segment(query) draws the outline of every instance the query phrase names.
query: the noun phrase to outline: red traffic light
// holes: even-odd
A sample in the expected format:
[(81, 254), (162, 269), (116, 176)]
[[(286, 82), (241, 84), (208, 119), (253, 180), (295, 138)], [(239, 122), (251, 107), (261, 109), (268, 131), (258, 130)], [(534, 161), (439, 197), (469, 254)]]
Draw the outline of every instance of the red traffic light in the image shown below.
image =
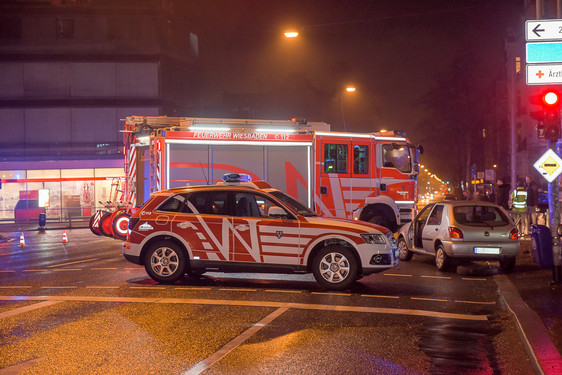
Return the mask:
[(543, 103), (550, 106), (558, 105), (560, 101), (560, 99), (559, 94), (553, 91), (548, 91), (543, 94), (542, 99)]

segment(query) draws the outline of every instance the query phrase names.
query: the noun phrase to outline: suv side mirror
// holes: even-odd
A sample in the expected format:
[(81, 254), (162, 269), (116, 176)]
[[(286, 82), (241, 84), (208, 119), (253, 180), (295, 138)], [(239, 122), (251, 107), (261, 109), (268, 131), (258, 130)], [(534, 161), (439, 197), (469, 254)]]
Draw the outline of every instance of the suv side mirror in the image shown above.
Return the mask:
[(268, 215), (270, 217), (283, 218), (287, 218), (288, 216), (285, 210), (284, 210), (280, 207), (276, 206), (272, 206), (269, 208)]

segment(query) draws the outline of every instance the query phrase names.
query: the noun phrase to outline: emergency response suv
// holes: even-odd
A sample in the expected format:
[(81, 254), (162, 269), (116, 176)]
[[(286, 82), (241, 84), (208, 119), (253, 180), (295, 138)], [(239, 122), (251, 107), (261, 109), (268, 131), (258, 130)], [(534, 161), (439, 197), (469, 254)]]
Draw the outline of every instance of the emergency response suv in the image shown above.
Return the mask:
[(248, 176), (228, 173), (218, 185), (190, 186), (160, 191), (152, 194), (150, 200), (130, 218), (129, 235), (123, 246), (124, 257), (129, 261), (144, 266), (149, 276), (159, 283), (173, 283), (186, 275), (196, 276), (208, 271), (232, 272), (311, 273), (322, 287), (330, 289), (345, 289), (360, 277), (392, 268), (398, 264), (398, 253), (395, 239), (391, 231), (379, 225), (350, 220), (322, 217), (291, 197), (262, 181), (251, 182)]

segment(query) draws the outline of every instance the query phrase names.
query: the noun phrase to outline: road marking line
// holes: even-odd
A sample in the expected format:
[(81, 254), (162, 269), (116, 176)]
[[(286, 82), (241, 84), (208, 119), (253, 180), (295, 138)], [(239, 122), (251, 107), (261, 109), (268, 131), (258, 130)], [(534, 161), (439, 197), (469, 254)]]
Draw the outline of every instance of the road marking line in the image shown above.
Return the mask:
[(448, 280), (452, 279), (452, 277), (438, 276), (423, 275), (420, 277), (425, 278), (442, 279), (448, 279)]
[(21, 307), (8, 311), (1, 313), (0, 314), (0, 319), (6, 318), (9, 317), (23, 313), (31, 311), (52, 305), (62, 302), (63, 301), (59, 301), (50, 300), (46, 301), (45, 301), (26, 306)]
[(125, 267), (122, 269), (129, 270), (144, 270), (144, 268), (140, 267)]
[(489, 279), (481, 278), (467, 278), (463, 277), (462, 280), (471, 281), (486, 281)]
[(87, 289), (119, 289), (119, 287), (117, 286), (86, 286)]
[(32, 288), (32, 286), (19, 286), (15, 285), (17, 286), (0, 286), (0, 289), (5, 289), (22, 288)]
[(444, 302), (448, 302), (448, 300), (444, 299), (429, 298), (415, 297), (411, 297), (412, 300), (430, 301)]
[(378, 298), (396, 299), (398, 299), (401, 297), (397, 296), (393, 296), (375, 295), (361, 295), (361, 297)]
[(42, 286), (41, 289), (73, 289), (78, 288), (78, 286)]
[(200, 291), (212, 290), (212, 288), (208, 287), (177, 287), (173, 289), (180, 290), (189, 290)]
[(137, 289), (158, 290), (164, 290), (167, 288), (165, 287), (141, 287), (131, 286), (130, 289)]
[(386, 276), (390, 276), (407, 277), (413, 277), (413, 275), (405, 274), (392, 274), (386, 273), (382, 275)]
[(59, 264), (55, 264), (55, 265), (48, 266), (48, 268), (52, 268), (57, 267), (68, 265), (81, 263), (94, 261), (100, 259), (98, 258), (93, 258), (89, 259), (78, 261), (71, 262)]
[(464, 320), (483, 321), (488, 321), (487, 315), (476, 315), (440, 312), (427, 310), (371, 307), (317, 304), (291, 303), (270, 301), (220, 300), (189, 298), (132, 297), (89, 296), (63, 296), (59, 295), (49, 296), (4, 296), (0, 295), (0, 301), (46, 300), (59, 301), (88, 302), (106, 302), (117, 303), (121, 302), (134, 303), (159, 303), (182, 304), (209, 305), (218, 305), (252, 307), (270, 307), (274, 308), (285, 307), (293, 309), (329, 311), (392, 314), (418, 316)]
[(22, 272), (49, 272), (50, 270), (45, 269), (39, 270), (29, 269), (31, 270), (22, 270)]
[(238, 291), (253, 292), (257, 292), (257, 289), (253, 289), (235, 288), (220, 288), (219, 291)]
[(296, 294), (300, 294), (303, 292), (296, 290), (265, 290), (265, 292), (282, 293), (289, 293)]
[(289, 309), (288, 307), (280, 307), (268, 315), (228, 343), (216, 352), (183, 373), (183, 375), (197, 375), (204, 371), (243, 343), (252, 336), (264, 327), (266, 326)]
[(89, 268), (92, 270), (115, 270), (119, 268), (114, 267), (106, 267), (104, 268)]
[(490, 302), (480, 301), (472, 301), (460, 300), (456, 300), (453, 302), (459, 303), (476, 304), (490, 305), (494, 305), (497, 303), (494, 301)]
[(82, 271), (82, 269), (53, 269), (53, 271), (57, 272), (64, 271)]
[(320, 295), (324, 295), (341, 296), (351, 296), (351, 294), (341, 293), (337, 293), (319, 292), (311, 292), (311, 294)]
[(13, 273), (17, 271), (14, 270), (0, 270), (0, 273)]
[(33, 366), (37, 363), (45, 358), (46, 357), (42, 357), (40, 358), (36, 358), (26, 361), (22, 362), (18, 364), (7, 367), (0, 369), (0, 375), (3, 375), (18, 374), (22, 373)]

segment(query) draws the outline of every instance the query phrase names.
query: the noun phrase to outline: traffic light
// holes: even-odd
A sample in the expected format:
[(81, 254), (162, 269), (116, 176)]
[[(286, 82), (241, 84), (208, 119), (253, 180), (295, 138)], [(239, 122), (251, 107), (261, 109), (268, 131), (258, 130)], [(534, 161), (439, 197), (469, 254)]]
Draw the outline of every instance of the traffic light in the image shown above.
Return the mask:
[(552, 140), (556, 140), (560, 138), (561, 131), (560, 128), (560, 110), (561, 94), (556, 90), (545, 90), (538, 94), (533, 95), (529, 97), (529, 103), (540, 106), (540, 109), (530, 112), (531, 117), (538, 121), (537, 128), (537, 134), (539, 138), (544, 138)]

